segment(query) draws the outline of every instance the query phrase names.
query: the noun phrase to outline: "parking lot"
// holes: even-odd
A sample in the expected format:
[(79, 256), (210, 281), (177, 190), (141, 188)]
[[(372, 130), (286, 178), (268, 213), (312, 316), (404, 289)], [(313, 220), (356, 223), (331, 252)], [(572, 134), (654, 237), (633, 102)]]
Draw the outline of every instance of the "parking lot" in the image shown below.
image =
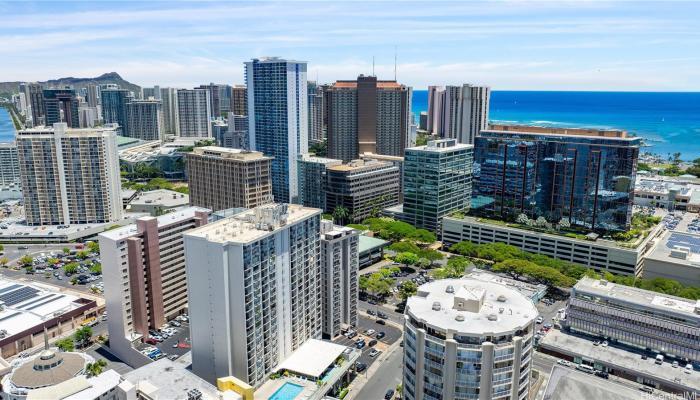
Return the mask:
[[(174, 360), (191, 350), (189, 323), (185, 321), (179, 321), (181, 325), (180, 327), (172, 326), (168, 327), (174, 332), (172, 335), (166, 334), (162, 341), (155, 344), (143, 343), (136, 348), (140, 351), (158, 349), (162, 355), (162, 357), (158, 356), (158, 358), (167, 357), (173, 357)], [(158, 352), (154, 352), (153, 353), (158, 354)]]
[[(359, 316), (358, 321), (358, 327), (356, 327), (357, 335), (350, 339), (344, 336), (341, 336), (333, 340), (334, 343), (356, 348), (356, 341), (360, 339), (364, 340), (366, 344), (362, 349), (362, 353), (358, 361), (363, 364), (368, 368), (388, 347), (397, 341), (401, 340), (402, 336), (401, 330), (389, 325), (379, 325), (375, 320), (363, 316)], [(373, 348), (380, 352), (373, 357), (369, 356)], [(384, 332), (385, 336), (380, 339), (376, 339), (379, 332)], [(369, 346), (370, 340), (378, 340), (374, 346)], [(365, 334), (370, 329), (376, 331), (370, 334)]]

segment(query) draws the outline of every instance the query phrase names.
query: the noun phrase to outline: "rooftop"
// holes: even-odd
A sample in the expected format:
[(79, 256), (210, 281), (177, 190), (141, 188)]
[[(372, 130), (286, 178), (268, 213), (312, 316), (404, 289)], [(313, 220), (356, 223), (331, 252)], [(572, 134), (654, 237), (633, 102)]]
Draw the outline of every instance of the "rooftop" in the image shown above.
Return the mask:
[(560, 366), (555, 364), (550, 376), (547, 386), (545, 390), (544, 399), (553, 400), (588, 399), (627, 400), (638, 400), (640, 397), (640, 391), (611, 381), (606, 381), (605, 385), (601, 385), (601, 378), (566, 367)]
[(178, 148), (174, 147), (166, 147), (159, 141), (149, 141), (119, 150), (119, 156), (120, 160), (133, 163), (146, 161), (152, 158), (160, 156), (169, 156), (174, 154)]
[(627, 303), (631, 303), (658, 310), (668, 312), (674, 312), (691, 318), (700, 320), (700, 300), (695, 301), (628, 286), (621, 285), (606, 281), (583, 277), (574, 287), (575, 293), (585, 293), (606, 298), (616, 299)]
[(313, 339), (309, 339), (303, 344), (281, 363), (276, 368), (277, 371), (281, 371), (286, 370), (291, 372), (309, 377), (318, 378), (332, 365), (337, 358), (343, 354), (347, 347), (328, 341)]
[(402, 162), (404, 161), (404, 157), (388, 155), (377, 154), (370, 152), (365, 152), (361, 154), (360, 153), (360, 158), (363, 159), (372, 159), (384, 161), (398, 162)]
[(87, 135), (96, 136), (101, 136), (107, 133), (116, 135), (117, 126), (109, 124), (100, 127), (86, 128), (69, 128), (66, 123), (55, 123), (52, 127), (42, 126), (36, 126), (38, 127), (24, 129), (17, 132), (17, 138), (24, 137), (32, 137), (39, 136), (52, 137), (56, 135), (83, 136)]
[(262, 152), (252, 151), (214, 146), (195, 147), (190, 154), (200, 156), (208, 156), (241, 161), (271, 160), (274, 157), (265, 156)]
[(532, 302), (516, 290), (498, 283), (484, 281), (472, 279), (444, 279), (427, 283), (419, 287), (417, 294), (408, 299), (405, 313), (438, 329), (476, 335), (514, 331), (529, 325), (539, 314)]
[(361, 253), (373, 249), (389, 245), (390, 242), (379, 238), (371, 237), (363, 235), (359, 235), (358, 246), (358, 252)]
[(365, 170), (375, 169), (379, 167), (390, 167), (394, 166), (389, 162), (386, 162), (375, 159), (361, 159), (357, 160), (353, 160), (345, 164), (329, 166), (328, 169), (329, 171), (350, 172), (359, 172)]
[(492, 124), (485, 130), (497, 132), (499, 131), (506, 132), (522, 133), (531, 134), (544, 134), (561, 135), (597, 137), (622, 138), (627, 138), (627, 131), (586, 128), (552, 127), (521, 125), (510, 125)]
[(87, 378), (82, 375), (73, 378), (51, 387), (36, 389), (29, 392), (27, 400), (73, 400), (96, 399), (118, 385), (121, 380), (121, 375), (115, 371), (110, 369), (95, 377)]
[(698, 267), (698, 273), (700, 273), (700, 235), (680, 232), (667, 231), (660, 239), (653, 250), (645, 257), (648, 259), (658, 260), (671, 263), (682, 264)]
[(314, 216), (320, 216), (322, 210), (294, 204), (272, 203), (254, 208), (189, 231), (186, 235), (192, 237), (200, 237), (212, 242), (223, 243), (227, 242), (244, 244), (256, 241), (296, 223)]
[(342, 164), (342, 160), (327, 158), (323, 157), (319, 157), (309, 153), (305, 153), (300, 155), (300, 161), (316, 163), (328, 165), (332, 164), (334, 165), (338, 164)]
[(84, 353), (68, 352), (59, 352), (52, 350), (44, 350), (33, 358), (25, 360), (17, 368), (13, 370), (7, 382), (17, 388), (21, 388), (32, 389), (56, 385), (75, 377), (83, 371), (87, 363), (93, 361), (92, 358)]
[(154, 190), (140, 193), (135, 199), (129, 203), (133, 206), (140, 206), (159, 205), (170, 208), (189, 204), (189, 195), (170, 190), (163, 189)]
[(331, 221), (325, 220), (321, 220), (321, 233), (326, 240), (331, 240), (339, 238), (345, 236), (350, 235), (354, 233), (357, 234), (356, 230), (352, 228), (338, 225), (336, 225)]
[(408, 151), (420, 151), (433, 152), (444, 153), (453, 151), (457, 150), (468, 149), (472, 149), (475, 147), (471, 144), (464, 144), (458, 143), (456, 139), (441, 139), (437, 140), (431, 140), (427, 142), (427, 145), (418, 146), (405, 149)]
[[(200, 207), (188, 207), (156, 217), (147, 216), (141, 217), (145, 219), (157, 219), (158, 226), (164, 226), (170, 224), (179, 222), (183, 220), (193, 218), (197, 212), (202, 212), (209, 213), (210, 210)], [(138, 233), (136, 224), (134, 223), (123, 227), (103, 232), (100, 236), (108, 238), (111, 240), (118, 240), (123, 239)]]
[(545, 294), (547, 290), (547, 286), (543, 284), (532, 284), (505, 277), (483, 270), (475, 268), (464, 277), (467, 278), (488, 282), (492, 282), (510, 287), (516, 290), (524, 296), (530, 299), (535, 303), (541, 299)]
[[(385, 81), (377, 80), (377, 89), (400, 89), (405, 88), (405, 86), (395, 81)], [(337, 89), (351, 89), (357, 87), (357, 81), (336, 81), (332, 86), (332, 88)]]
[(80, 298), (73, 295), (56, 291), (50, 286), (45, 286), (37, 283), (31, 284), (10, 280), (0, 277), (0, 301), (3, 305), (0, 314), (0, 331), (5, 331), (5, 336), (1, 336), (2, 338), (11, 336), (41, 324), (46, 321), (54, 318), (58, 315), (66, 313), (84, 305), (79, 302)]
[(219, 393), (216, 387), (208, 382), (200, 378), (191, 371), (191, 353), (187, 353), (174, 361), (164, 358), (154, 362), (149, 363), (139, 368), (124, 374), (123, 378), (129, 381), (133, 384), (139, 386), (143, 383), (148, 382), (148, 386), (157, 390), (157, 399), (180, 400), (188, 400), (188, 391), (195, 389), (199, 390), (202, 394), (202, 400), (219, 400)]

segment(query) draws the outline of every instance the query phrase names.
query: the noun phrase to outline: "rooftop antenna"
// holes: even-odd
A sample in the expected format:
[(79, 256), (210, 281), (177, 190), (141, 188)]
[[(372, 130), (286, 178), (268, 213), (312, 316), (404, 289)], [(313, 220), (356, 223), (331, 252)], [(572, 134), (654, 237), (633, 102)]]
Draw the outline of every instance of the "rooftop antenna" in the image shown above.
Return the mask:
[(397, 47), (395, 44), (394, 65), (394, 80), (397, 81)]

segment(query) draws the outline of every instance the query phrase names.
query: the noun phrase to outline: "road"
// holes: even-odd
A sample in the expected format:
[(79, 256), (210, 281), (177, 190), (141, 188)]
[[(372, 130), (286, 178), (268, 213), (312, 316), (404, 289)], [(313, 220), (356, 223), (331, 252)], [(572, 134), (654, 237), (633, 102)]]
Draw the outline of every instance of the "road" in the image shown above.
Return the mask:
[(381, 363), (381, 367), (371, 372), (368, 380), (356, 395), (352, 396), (352, 399), (363, 400), (379, 400), (383, 399), (388, 389), (395, 389), (402, 381), (403, 347), (396, 347)]

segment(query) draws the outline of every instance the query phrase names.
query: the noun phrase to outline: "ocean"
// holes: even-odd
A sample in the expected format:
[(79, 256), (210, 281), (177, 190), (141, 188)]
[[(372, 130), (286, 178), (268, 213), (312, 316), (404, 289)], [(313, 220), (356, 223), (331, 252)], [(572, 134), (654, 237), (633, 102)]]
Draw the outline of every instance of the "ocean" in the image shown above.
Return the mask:
[[(665, 157), (679, 151), (683, 160), (692, 160), (700, 157), (700, 92), (590, 92), (538, 91), (492, 91), (490, 107), (490, 118), (492, 122), (549, 126), (586, 127), (618, 129), (624, 130), (643, 138), (647, 147), (642, 150), (659, 154)], [(427, 90), (414, 90), (412, 108), (416, 118), (421, 111), (427, 111)]]
[(11, 142), (15, 140), (15, 131), (13, 123), (10, 115), (6, 108), (0, 107), (0, 142)]

